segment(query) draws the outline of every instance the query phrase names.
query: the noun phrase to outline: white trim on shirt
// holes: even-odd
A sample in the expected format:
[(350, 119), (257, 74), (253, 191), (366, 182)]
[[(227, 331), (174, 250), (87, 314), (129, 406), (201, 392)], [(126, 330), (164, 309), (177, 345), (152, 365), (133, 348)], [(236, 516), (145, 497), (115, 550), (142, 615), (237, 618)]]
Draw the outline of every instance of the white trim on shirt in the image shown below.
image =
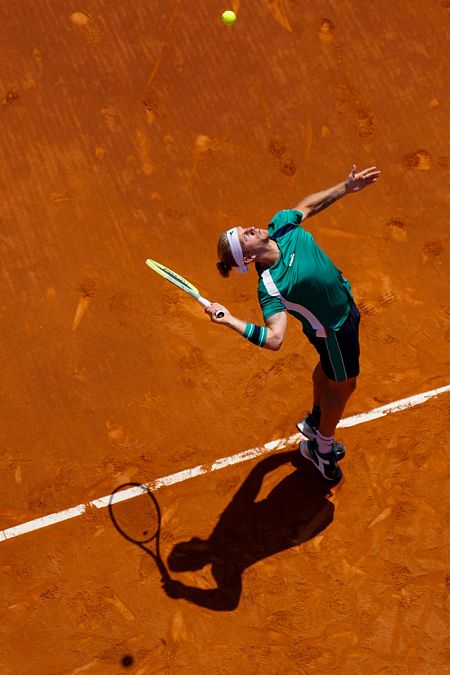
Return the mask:
[(327, 338), (327, 333), (326, 329), (312, 312), (305, 307), (299, 304), (291, 302), (283, 297), (274, 282), (269, 270), (267, 269), (261, 274), (261, 278), (269, 295), (278, 298), (288, 310), (296, 312), (305, 318), (316, 332), (316, 337)]

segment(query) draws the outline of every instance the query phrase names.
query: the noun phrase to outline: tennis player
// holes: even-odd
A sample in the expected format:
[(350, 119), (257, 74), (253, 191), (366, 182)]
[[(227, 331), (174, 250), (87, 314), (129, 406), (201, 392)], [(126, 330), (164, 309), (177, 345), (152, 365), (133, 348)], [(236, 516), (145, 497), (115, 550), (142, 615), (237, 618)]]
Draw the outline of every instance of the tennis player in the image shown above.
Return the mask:
[[(229, 327), (257, 346), (271, 350), (279, 350), (283, 344), (287, 323), (286, 312), (302, 323), (303, 333), (319, 354), (319, 361), (313, 372), (313, 408), (297, 426), (307, 440), (300, 442), (300, 450), (303, 456), (314, 463), (325, 479), (336, 483), (343, 477), (338, 462), (345, 454), (345, 447), (334, 439), (335, 429), (343, 414), (347, 402), (354, 391), (359, 370), (359, 330), (360, 314), (353, 300), (350, 284), (303, 226), (305, 220), (323, 210), (347, 194), (358, 192), (377, 181), (381, 173), (375, 166), (357, 172), (354, 164), (346, 180), (330, 188), (306, 197), (300, 201), (294, 209), (283, 210), (275, 214), (267, 229), (235, 227), (220, 235), (218, 243), (218, 271), (226, 278), (234, 267), (239, 272), (246, 272), (253, 263), (259, 277), (258, 296), (264, 319), (264, 326), (258, 326), (235, 317), (222, 305), (215, 303), (205, 310), (213, 322)], [(219, 309), (225, 313), (221, 319), (214, 316)]]

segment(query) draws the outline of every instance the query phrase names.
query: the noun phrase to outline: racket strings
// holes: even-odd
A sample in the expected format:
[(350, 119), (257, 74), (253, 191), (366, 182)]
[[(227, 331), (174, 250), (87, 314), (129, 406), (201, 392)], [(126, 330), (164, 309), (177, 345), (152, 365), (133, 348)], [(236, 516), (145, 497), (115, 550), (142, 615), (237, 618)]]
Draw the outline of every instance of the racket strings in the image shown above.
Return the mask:
[(186, 279), (172, 270), (151, 259), (147, 259), (146, 264), (152, 269), (159, 274), (164, 278), (183, 290), (188, 293), (194, 294), (198, 294), (198, 289), (191, 283)]
[(166, 268), (164, 268), (164, 270), (167, 275), (167, 276), (176, 281), (186, 288), (190, 288), (192, 286), (187, 281), (172, 271)]
[(156, 504), (149, 494), (144, 494), (127, 501), (116, 502), (111, 505), (111, 512), (117, 528), (128, 538), (136, 542), (143, 543), (149, 542), (155, 538), (159, 532), (160, 522), (159, 512)]

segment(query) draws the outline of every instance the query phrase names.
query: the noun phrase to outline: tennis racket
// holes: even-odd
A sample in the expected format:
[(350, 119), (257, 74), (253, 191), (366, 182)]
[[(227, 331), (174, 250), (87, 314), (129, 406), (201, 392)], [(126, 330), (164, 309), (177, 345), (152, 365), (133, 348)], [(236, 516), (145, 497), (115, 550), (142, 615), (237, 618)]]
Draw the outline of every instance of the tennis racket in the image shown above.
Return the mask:
[[(185, 292), (189, 294), (193, 297), (205, 307), (209, 307), (212, 302), (201, 296), (197, 288), (184, 278), (170, 269), (151, 259), (147, 259), (146, 264), (153, 270)], [(224, 311), (218, 310), (215, 314), (216, 318), (222, 318), (224, 315)]]
[(157, 501), (153, 494), (146, 486), (139, 483), (130, 482), (116, 488), (111, 495), (108, 506), (111, 519), (118, 532), (126, 539), (139, 547), (152, 557), (158, 567), (163, 583), (171, 580), (167, 570), (161, 558), (160, 551), (161, 512)]

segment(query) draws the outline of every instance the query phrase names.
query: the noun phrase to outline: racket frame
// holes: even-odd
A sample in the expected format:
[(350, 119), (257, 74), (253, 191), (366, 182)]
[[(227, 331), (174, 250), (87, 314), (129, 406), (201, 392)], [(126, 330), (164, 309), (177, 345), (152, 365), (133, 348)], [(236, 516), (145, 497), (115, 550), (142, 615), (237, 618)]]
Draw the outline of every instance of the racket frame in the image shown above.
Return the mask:
[[(189, 294), (205, 307), (210, 307), (212, 303), (201, 295), (196, 287), (186, 279), (169, 268), (151, 259), (147, 259), (146, 262), (147, 266), (164, 278), (185, 292)], [(224, 314), (223, 310), (218, 310), (215, 314), (216, 318), (223, 318)]]

